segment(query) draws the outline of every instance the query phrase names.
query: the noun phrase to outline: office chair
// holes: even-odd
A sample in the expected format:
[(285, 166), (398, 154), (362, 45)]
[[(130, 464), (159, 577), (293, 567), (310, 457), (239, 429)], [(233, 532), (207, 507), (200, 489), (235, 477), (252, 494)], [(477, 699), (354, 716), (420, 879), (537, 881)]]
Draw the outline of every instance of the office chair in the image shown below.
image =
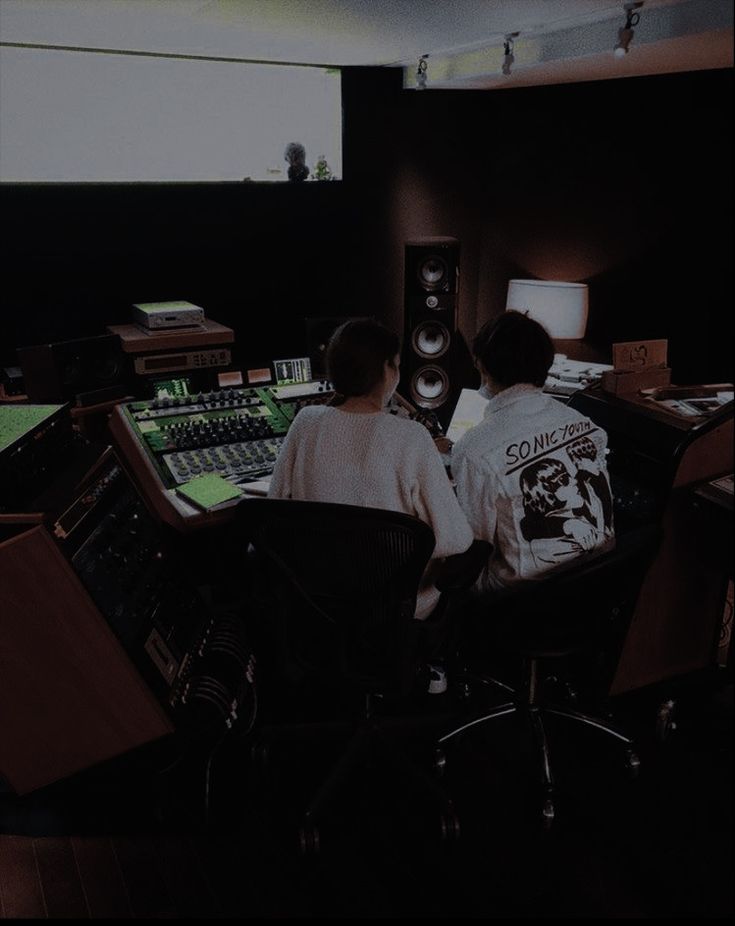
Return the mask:
[(338, 705), (353, 700), (358, 706), (345, 722), (317, 721), (255, 728), (260, 742), (307, 737), (313, 741), (326, 734), (348, 734), (347, 746), (303, 812), (299, 834), (302, 854), (318, 854), (320, 841), (318, 824), (337, 791), (355, 769), (377, 749), (381, 757), (412, 778), (439, 806), (439, 835), (450, 841), (458, 836), (459, 824), (453, 807), (431, 770), (425, 771), (406, 757), (389, 733), (406, 736), (420, 728), (422, 717), (381, 716), (377, 705), (398, 704), (416, 689), (420, 638), (424, 622), (413, 619), (418, 585), (435, 545), (434, 533), (424, 522), (403, 513), (339, 504), (257, 498), (242, 503), (237, 510), (239, 530), (255, 551), (255, 580), (268, 587), (273, 597), (266, 616), (276, 634), (274, 670), (279, 681), (317, 687), (326, 681), (338, 695)]
[[(467, 696), (475, 683), (502, 688), (509, 696), (506, 702), (464, 722), (438, 739), (435, 757), (438, 772), (443, 773), (446, 763), (446, 745), (471, 730), (508, 715), (516, 715), (531, 728), (542, 788), (542, 823), (549, 829), (555, 817), (555, 785), (544, 718), (550, 714), (602, 733), (623, 747), (626, 764), (632, 776), (638, 773), (639, 761), (632, 739), (610, 722), (548, 699), (549, 682), (557, 683), (557, 691), (565, 688), (551, 672), (567, 657), (586, 657), (586, 674), (607, 692), (646, 570), (650, 564), (660, 541), (660, 529), (657, 525), (640, 528), (617, 539), (614, 551), (579, 558), (574, 565), (539, 581), (527, 583), (515, 589), (491, 594), (471, 603), (462, 616), (463, 638), (459, 645), (462, 676)], [(516, 689), (497, 679), (470, 671), (460, 650), (474, 652), (504, 652), (520, 659), (520, 684)], [(567, 684), (566, 691), (573, 703), (577, 696)]]

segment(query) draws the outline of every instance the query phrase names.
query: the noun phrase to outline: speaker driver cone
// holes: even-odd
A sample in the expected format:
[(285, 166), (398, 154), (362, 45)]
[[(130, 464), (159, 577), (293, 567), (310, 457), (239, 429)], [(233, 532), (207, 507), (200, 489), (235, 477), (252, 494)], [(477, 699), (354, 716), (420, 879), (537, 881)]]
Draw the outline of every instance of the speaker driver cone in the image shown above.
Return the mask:
[(415, 352), (423, 358), (428, 359), (438, 358), (445, 354), (449, 347), (450, 341), (450, 335), (446, 326), (438, 322), (429, 321), (419, 324), (414, 330), (412, 336), (412, 346)]
[(446, 401), (449, 391), (449, 374), (439, 366), (428, 365), (418, 369), (411, 378), (410, 387), (411, 398), (420, 407), (430, 409), (438, 407)]
[(435, 291), (441, 289), (446, 288), (448, 277), (448, 266), (446, 261), (442, 257), (435, 255), (429, 255), (419, 262), (418, 269), (418, 278), (421, 285), (426, 291)]
[(104, 383), (115, 383), (123, 371), (120, 359), (116, 356), (102, 356), (94, 359), (92, 367), (92, 372), (97, 379)]
[(74, 357), (69, 359), (61, 365), (59, 372), (61, 383), (64, 385), (72, 385), (78, 382), (82, 374), (82, 365), (79, 357)]

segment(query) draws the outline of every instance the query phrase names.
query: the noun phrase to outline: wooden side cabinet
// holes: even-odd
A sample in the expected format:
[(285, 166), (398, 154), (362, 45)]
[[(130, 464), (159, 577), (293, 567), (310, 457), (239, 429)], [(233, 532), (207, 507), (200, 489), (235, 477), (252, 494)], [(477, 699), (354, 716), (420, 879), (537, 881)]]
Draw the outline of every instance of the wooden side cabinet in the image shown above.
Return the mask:
[(17, 794), (26, 793), (173, 732), (171, 720), (147, 685), (44, 526), (19, 527), (18, 533), (0, 543), (0, 772)]

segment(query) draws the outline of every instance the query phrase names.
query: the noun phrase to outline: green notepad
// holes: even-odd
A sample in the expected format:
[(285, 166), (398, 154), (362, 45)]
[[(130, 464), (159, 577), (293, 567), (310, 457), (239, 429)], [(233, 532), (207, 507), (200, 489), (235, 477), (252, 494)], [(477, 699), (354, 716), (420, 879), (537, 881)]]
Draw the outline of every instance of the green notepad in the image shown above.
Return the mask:
[(176, 488), (176, 492), (187, 500), (203, 510), (209, 510), (225, 502), (242, 496), (242, 491), (219, 475), (213, 473), (199, 476)]

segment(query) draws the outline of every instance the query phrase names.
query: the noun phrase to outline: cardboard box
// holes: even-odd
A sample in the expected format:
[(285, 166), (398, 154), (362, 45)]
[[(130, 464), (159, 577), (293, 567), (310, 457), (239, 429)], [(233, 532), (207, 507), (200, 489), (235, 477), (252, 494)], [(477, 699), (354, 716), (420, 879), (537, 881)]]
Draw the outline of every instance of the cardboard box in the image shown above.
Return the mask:
[(601, 383), (603, 391), (615, 395), (623, 395), (635, 393), (642, 389), (664, 386), (669, 385), (671, 381), (671, 369), (667, 367), (632, 371), (603, 371)]
[(650, 340), (614, 343), (612, 347), (613, 355), (613, 370), (618, 371), (640, 371), (665, 368), (667, 363), (667, 356), (668, 342), (665, 338), (664, 339)]

